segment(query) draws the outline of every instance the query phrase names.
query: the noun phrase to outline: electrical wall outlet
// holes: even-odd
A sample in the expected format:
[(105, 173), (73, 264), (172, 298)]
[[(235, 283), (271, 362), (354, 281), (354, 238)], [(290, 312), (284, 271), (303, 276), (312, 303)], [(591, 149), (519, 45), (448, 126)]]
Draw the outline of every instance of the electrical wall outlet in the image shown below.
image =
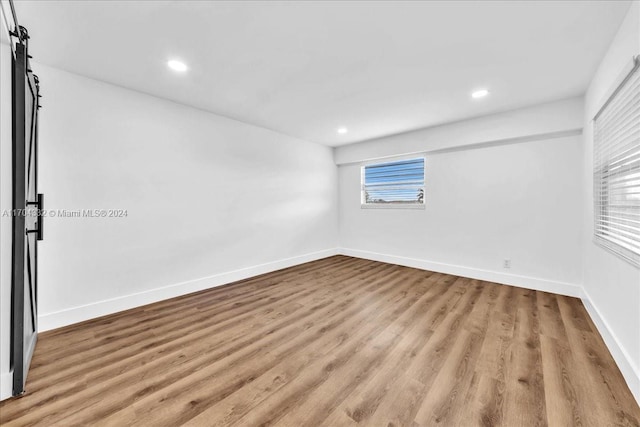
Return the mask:
[(508, 269), (512, 268), (511, 267), (511, 260), (509, 259), (504, 259), (503, 264), (503, 268)]

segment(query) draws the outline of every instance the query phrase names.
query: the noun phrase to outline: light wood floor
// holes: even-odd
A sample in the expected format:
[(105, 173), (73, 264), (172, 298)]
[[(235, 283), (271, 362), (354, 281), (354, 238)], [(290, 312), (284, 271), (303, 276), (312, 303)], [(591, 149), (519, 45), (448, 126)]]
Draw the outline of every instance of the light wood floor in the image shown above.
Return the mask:
[(286, 426), (512, 426), (639, 426), (640, 411), (596, 329), (578, 299), (348, 257), (336, 256), (203, 292), (158, 303), (42, 334), (34, 357), (25, 396), (0, 404), (0, 425), (117, 426), (229, 426), (281, 425)]

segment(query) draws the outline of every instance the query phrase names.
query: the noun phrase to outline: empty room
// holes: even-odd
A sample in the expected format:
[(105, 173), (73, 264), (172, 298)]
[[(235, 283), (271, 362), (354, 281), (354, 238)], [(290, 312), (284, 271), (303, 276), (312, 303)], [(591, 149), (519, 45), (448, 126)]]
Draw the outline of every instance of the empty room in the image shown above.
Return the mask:
[(275, 426), (308, 427), (547, 426), (640, 426), (640, 0), (476, 1), (412, 1), (0, 0), (0, 426)]

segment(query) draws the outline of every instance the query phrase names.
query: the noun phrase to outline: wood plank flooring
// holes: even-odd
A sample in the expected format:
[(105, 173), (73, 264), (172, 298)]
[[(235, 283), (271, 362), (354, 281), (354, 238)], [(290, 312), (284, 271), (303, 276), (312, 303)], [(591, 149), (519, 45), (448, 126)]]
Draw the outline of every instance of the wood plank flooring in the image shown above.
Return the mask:
[(344, 426), (418, 427), (423, 426), (640, 426), (640, 410), (580, 300), (562, 296), (354, 258), (335, 256), (205, 291), (130, 310), (41, 334), (29, 374), (25, 396), (0, 403), (0, 424), (50, 426)]

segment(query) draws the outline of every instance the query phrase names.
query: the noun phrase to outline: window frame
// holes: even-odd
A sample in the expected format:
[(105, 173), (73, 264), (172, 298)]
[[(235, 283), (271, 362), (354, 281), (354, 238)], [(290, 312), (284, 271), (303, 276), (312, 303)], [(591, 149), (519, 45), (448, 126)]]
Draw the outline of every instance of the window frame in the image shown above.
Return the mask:
[[(360, 171), (360, 205), (361, 209), (411, 209), (426, 210), (426, 178), (427, 160), (425, 155), (408, 155), (400, 157), (373, 160), (361, 164)], [(412, 203), (367, 203), (365, 200), (365, 171), (367, 167), (411, 160), (416, 160), (421, 158), (423, 161), (423, 183), (422, 187), (423, 193), (423, 201), (420, 203), (416, 202)]]

